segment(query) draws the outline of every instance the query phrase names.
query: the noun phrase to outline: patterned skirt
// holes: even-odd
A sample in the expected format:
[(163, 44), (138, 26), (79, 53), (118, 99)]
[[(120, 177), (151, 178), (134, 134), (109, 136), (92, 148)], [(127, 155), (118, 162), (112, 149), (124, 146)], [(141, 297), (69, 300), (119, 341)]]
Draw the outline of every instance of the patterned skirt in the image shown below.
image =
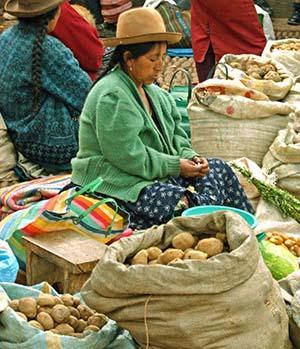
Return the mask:
[[(143, 229), (151, 227), (153, 225), (157, 225), (165, 223), (174, 217), (175, 208), (180, 200), (184, 196), (188, 197), (189, 207), (205, 205), (221, 205), (233, 207), (245, 210), (251, 213), (255, 213), (243, 190), (236, 176), (231, 168), (227, 163), (220, 159), (210, 158), (208, 160), (210, 169), (208, 173), (205, 177), (190, 178), (176, 177), (170, 177), (168, 181), (164, 182), (156, 181), (151, 185), (144, 188), (141, 192), (137, 201), (134, 203), (117, 200), (120, 207), (126, 210), (130, 215), (130, 227), (133, 229)], [(187, 187), (193, 186), (196, 191), (192, 192)]]

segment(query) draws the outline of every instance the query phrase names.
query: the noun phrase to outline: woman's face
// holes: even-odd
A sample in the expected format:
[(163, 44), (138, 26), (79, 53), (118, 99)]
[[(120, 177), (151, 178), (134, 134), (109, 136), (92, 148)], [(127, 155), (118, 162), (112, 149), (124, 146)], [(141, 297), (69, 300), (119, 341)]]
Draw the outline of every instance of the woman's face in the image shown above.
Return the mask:
[(163, 60), (166, 53), (167, 48), (167, 44), (164, 42), (154, 44), (152, 49), (145, 54), (135, 59), (129, 58), (126, 62), (128, 75), (131, 77), (137, 86), (140, 86), (144, 84), (150, 84), (154, 82), (157, 78), (162, 69), (163, 65)]

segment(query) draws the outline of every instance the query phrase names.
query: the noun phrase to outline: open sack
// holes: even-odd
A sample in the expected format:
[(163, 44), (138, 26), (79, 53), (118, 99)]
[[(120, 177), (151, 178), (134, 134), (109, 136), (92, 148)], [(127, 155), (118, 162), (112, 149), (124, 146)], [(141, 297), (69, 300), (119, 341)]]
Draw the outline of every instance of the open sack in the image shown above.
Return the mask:
[[(290, 348), (288, 336), (288, 319), (278, 286), (271, 276), (260, 255), (256, 238), (248, 225), (238, 214), (221, 211), (216, 213), (199, 217), (178, 217), (161, 226), (155, 226), (131, 237), (120, 240), (109, 247), (93, 271), (91, 276), (81, 290), (81, 296), (88, 305), (118, 322), (120, 326), (130, 331), (139, 344), (150, 349), (178, 349), (221, 348), (228, 349), (253, 348), (276, 349)], [(166, 265), (124, 265), (125, 261), (142, 249), (154, 246), (164, 249), (169, 247), (173, 238), (181, 232), (189, 232), (196, 236), (204, 235), (209, 238), (213, 232), (225, 232), (231, 252), (222, 253), (204, 261), (192, 260)]]
[(108, 321), (101, 330), (89, 334), (83, 338), (78, 338), (70, 336), (56, 334), (49, 331), (43, 331), (28, 324), (27, 321), (18, 316), (14, 310), (8, 306), (9, 300), (18, 299), (25, 297), (30, 297), (37, 298), (42, 292), (54, 295), (58, 295), (56, 291), (46, 282), (30, 287), (9, 283), (0, 283), (0, 345), (1, 349), (23, 349), (32, 348), (55, 349), (110, 349), (136, 349), (137, 347), (134, 342), (128, 331), (120, 329), (114, 320), (107, 319)]
[(285, 128), (288, 122), (287, 115), (293, 111), (289, 104), (269, 100), (267, 96), (260, 92), (250, 89), (245, 86), (238, 80), (227, 80), (211, 79), (197, 85), (193, 91), (192, 98), (188, 106), (188, 111), (190, 122), (192, 144), (194, 150), (206, 157), (219, 157), (225, 160), (232, 160), (243, 157), (249, 158), (260, 166), (263, 158), (276, 136), (279, 130)]
[[(286, 69), (282, 64), (270, 58), (263, 58), (259, 56), (246, 54), (239, 55), (225, 54), (221, 59), (218, 65), (217, 65), (214, 77), (224, 79), (228, 76), (229, 79), (236, 79), (242, 82), (242, 84), (251, 89), (259, 91), (265, 94), (272, 100), (281, 100), (288, 94), (294, 83), (293, 74)], [(225, 71), (224, 64), (228, 70)]]

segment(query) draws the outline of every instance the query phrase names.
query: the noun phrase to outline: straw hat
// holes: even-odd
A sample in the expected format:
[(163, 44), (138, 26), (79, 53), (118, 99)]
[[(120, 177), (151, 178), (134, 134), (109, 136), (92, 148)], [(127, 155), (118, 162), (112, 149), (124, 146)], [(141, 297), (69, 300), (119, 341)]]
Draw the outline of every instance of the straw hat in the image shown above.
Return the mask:
[(141, 7), (128, 10), (124, 12), (119, 16), (117, 24), (116, 37), (102, 39), (106, 47), (114, 47), (119, 45), (138, 44), (136, 43), (155, 42), (165, 41), (169, 44), (179, 42), (183, 34), (175, 32), (167, 32), (162, 18), (159, 12), (152, 8)]
[(8, 0), (4, 6), (4, 10), (10, 14), (19, 17), (33, 17), (41, 15), (46, 13), (57, 7), (60, 3), (65, 0)]

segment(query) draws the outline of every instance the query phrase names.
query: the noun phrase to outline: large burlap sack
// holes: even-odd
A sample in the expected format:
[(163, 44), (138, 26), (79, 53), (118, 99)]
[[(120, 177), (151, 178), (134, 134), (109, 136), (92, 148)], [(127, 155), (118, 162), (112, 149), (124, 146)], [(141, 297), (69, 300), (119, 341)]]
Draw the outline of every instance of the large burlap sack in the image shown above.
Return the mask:
[[(294, 122), (289, 123), (287, 128), (279, 131), (278, 135), (270, 147), (268, 152), (263, 160), (263, 169), (266, 173), (271, 174), (276, 178), (276, 185), (281, 188), (288, 191), (296, 197), (300, 198), (300, 112), (298, 117), (299, 121), (297, 121), (297, 115), (294, 116)], [(299, 125), (299, 132), (297, 132), (297, 125)]]
[(18, 179), (15, 174), (13, 170), (17, 162), (17, 158), (16, 153), (14, 146), (9, 137), (5, 123), (0, 112), (0, 188), (8, 186), (16, 183)]
[[(300, 82), (296, 82), (293, 86), (288, 94), (284, 99), (283, 102), (287, 103), (296, 111), (300, 111)], [(299, 77), (298, 80), (300, 80)]]
[[(291, 38), (291, 39), (276, 40), (272, 41), (272, 40), (268, 41), (262, 54), (263, 57), (271, 58), (285, 66), (285, 68), (289, 71), (296, 77), (300, 75), (300, 39)], [(288, 49), (291, 44), (295, 48), (292, 50)]]
[[(241, 217), (233, 212), (220, 212), (199, 217), (178, 217), (161, 226), (154, 226), (140, 234), (121, 240), (111, 245), (93, 271), (91, 276), (81, 290), (81, 295), (87, 304), (117, 321), (120, 326), (129, 330), (141, 346), (151, 349), (198, 349), (202, 348), (247, 349), (253, 348), (280, 349), (289, 348), (288, 331), (288, 319), (278, 287), (260, 256), (256, 239), (251, 229)], [(205, 261), (189, 260), (182, 263), (174, 263), (167, 265), (136, 265), (128, 266), (124, 264), (127, 259), (142, 249), (155, 246), (165, 249), (169, 247), (173, 238), (186, 230), (197, 236), (210, 236), (216, 232), (226, 232), (230, 252), (220, 254)]]
[(223, 80), (211, 79), (199, 84), (194, 88), (191, 101), (188, 106), (188, 111), (190, 123), (192, 145), (194, 150), (200, 154), (207, 157), (218, 157), (228, 161), (243, 157), (247, 157), (261, 166), (262, 160), (280, 129), (285, 128), (288, 122), (287, 116), (293, 109), (286, 103), (269, 101), (265, 95), (259, 92), (247, 88), (241, 82), (234, 80)]
[[(247, 87), (261, 92), (267, 95), (272, 100), (281, 100), (288, 94), (294, 83), (293, 74), (286, 69), (283, 65), (276, 61), (269, 58), (263, 58), (259, 56), (246, 54), (239, 55), (227, 54), (222, 57), (219, 64), (217, 65), (214, 77), (223, 79), (227, 78), (232, 79), (236, 79), (242, 82)], [(251, 78), (246, 72), (247, 66), (256, 64), (260, 69), (268, 64), (274, 65), (282, 81), (277, 82), (270, 80)], [(236, 63), (239, 63), (240, 69), (230, 66)]]

